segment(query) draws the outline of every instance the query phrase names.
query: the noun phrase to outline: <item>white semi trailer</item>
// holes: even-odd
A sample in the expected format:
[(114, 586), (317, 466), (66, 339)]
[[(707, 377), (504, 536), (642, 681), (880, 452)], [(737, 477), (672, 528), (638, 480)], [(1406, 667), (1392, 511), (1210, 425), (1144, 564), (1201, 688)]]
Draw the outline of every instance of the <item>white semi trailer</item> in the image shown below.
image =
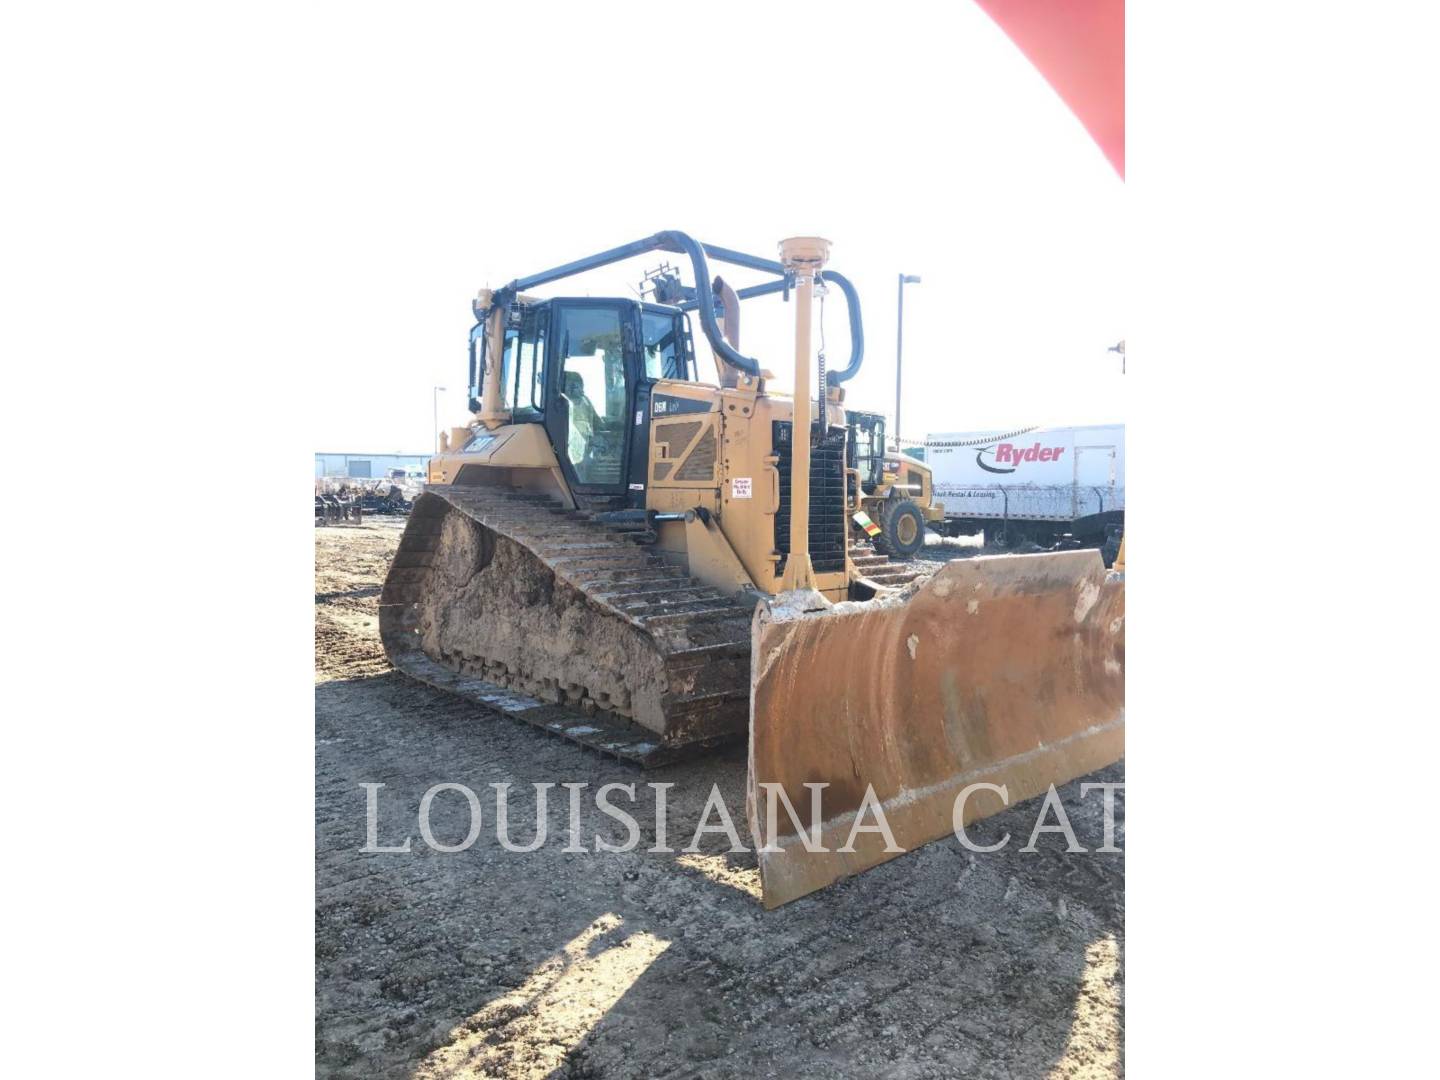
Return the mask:
[(944, 507), (943, 531), (951, 535), (985, 533), (986, 543), (1004, 547), (1030, 541), (1043, 547), (1116, 545), (1123, 526), (1125, 499), (1124, 425), (1094, 425), (1071, 427), (1041, 427), (933, 434), (926, 437), (925, 460), (932, 470), (935, 497)]

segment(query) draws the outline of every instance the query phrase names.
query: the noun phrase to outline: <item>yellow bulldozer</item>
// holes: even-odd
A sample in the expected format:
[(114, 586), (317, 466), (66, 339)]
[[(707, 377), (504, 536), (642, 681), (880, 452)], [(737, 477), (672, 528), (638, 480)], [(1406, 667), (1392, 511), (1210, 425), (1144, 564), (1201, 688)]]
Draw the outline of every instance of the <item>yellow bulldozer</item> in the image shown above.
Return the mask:
[[(830, 244), (812, 236), (784, 240), (775, 261), (696, 241), (683, 232), (668, 231), (479, 293), (470, 353), (471, 423), (447, 432), (411, 514), (381, 596), (381, 635), (390, 661), (408, 675), (592, 748), (652, 767), (730, 737), (749, 736), (748, 810), (767, 908), (894, 857), (898, 850), (868, 831), (847, 845), (856, 818), (880, 809), (900, 848), (907, 850), (1002, 807), (994, 791), (956, 798), (977, 782), (1004, 785), (1012, 803), (1115, 761), (1123, 754), (1123, 576), (1106, 572), (1096, 551), (959, 559), (929, 574), (853, 550), (849, 540), (844, 386), (862, 367), (864, 343), (859, 297), (849, 279), (827, 267)], [(678, 271), (659, 274), (649, 298), (537, 297), (529, 290), (657, 250), (688, 260), (693, 285)], [(771, 369), (738, 349), (741, 303), (778, 292), (794, 307), (793, 393), (777, 393)], [(844, 294), (852, 351), (845, 367), (829, 371), (811, 347), (816, 289)], [(738, 290), (709, 272), (711, 260), (760, 274), (761, 282)], [(702, 379), (690, 317), (694, 316), (714, 358), (714, 378)], [(819, 795), (819, 815), (806, 825), (773, 809), (778, 799), (804, 814)]]

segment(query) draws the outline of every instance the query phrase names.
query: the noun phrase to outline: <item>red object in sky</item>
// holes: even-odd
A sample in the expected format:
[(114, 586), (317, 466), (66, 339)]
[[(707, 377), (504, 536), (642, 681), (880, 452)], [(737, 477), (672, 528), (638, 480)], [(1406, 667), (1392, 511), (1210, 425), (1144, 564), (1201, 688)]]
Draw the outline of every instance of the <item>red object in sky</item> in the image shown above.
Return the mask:
[(1124, 0), (976, 0), (979, 5), (1000, 26), (1070, 108), (1123, 179), (1125, 174), (1125, 97)]

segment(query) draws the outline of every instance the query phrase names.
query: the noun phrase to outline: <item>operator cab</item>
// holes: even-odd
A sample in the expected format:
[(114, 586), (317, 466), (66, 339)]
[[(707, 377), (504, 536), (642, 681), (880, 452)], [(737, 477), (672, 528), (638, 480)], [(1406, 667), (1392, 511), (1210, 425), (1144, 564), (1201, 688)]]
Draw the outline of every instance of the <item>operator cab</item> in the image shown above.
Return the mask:
[(867, 490), (872, 490), (881, 482), (885, 457), (885, 418), (882, 414), (852, 411), (847, 411), (848, 438), (847, 455), (849, 468), (856, 469), (860, 474), (863, 485)]
[[(659, 379), (697, 382), (695, 351), (687, 317), (679, 308), (624, 299), (558, 298), (529, 304), (517, 303), (510, 309), (500, 364), (501, 407), (511, 413), (511, 423), (543, 423), (570, 484), (580, 492), (597, 495), (639, 494), (638, 505), (643, 505), (651, 389)], [(471, 407), (478, 410), (488, 349), (483, 346), (479, 364), (472, 364)]]

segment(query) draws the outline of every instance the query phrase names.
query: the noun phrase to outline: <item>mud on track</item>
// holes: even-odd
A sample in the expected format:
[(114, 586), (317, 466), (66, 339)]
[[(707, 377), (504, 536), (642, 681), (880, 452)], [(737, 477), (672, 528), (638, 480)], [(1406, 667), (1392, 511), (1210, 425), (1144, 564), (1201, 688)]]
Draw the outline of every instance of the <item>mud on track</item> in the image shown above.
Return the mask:
[[(363, 525), (316, 529), (316, 1074), (327, 1077), (1003, 1077), (1120, 1075), (1123, 1068), (1123, 854), (1066, 854), (1063, 835), (1041, 835), (1035, 853), (1022, 853), (1040, 806), (1032, 800), (970, 829), (977, 844), (1012, 836), (1003, 852), (973, 856), (952, 837), (768, 914), (761, 909), (753, 854), (728, 854), (724, 836), (703, 837), (699, 855), (654, 853), (651, 782), (669, 783), (668, 846), (688, 846), (712, 784), (718, 785), (745, 841), (743, 745), (704, 760), (645, 773), (407, 680), (389, 669), (377, 638), (377, 595), (402, 522), (373, 519)], [(533, 782), (590, 784), (581, 806), (582, 842), (626, 840), (623, 824), (597, 811), (592, 793), (606, 782), (637, 784), (636, 806), (643, 842), (629, 854), (565, 854), (570, 818), (564, 789), (549, 793), (549, 843), (530, 855), (505, 852), (495, 839), (493, 783), (511, 783), (511, 837), (524, 844), (536, 830)], [(425, 790), (440, 782), (462, 782), (480, 795), (485, 830), (463, 854), (436, 854), (421, 841), (415, 815)], [(1080, 799), (1078, 781), (1060, 789), (1079, 841), (1092, 850), (1103, 842), (1100, 793)], [(469, 829), (469, 806), (450, 791), (435, 799), (430, 817), (437, 841), (457, 844)], [(365, 782), (381, 784), (379, 843), (413, 838), (409, 854), (365, 855)], [(1123, 780), (1123, 762), (1086, 780)], [(1123, 846), (1123, 791), (1117, 798), (1117, 842)]]

